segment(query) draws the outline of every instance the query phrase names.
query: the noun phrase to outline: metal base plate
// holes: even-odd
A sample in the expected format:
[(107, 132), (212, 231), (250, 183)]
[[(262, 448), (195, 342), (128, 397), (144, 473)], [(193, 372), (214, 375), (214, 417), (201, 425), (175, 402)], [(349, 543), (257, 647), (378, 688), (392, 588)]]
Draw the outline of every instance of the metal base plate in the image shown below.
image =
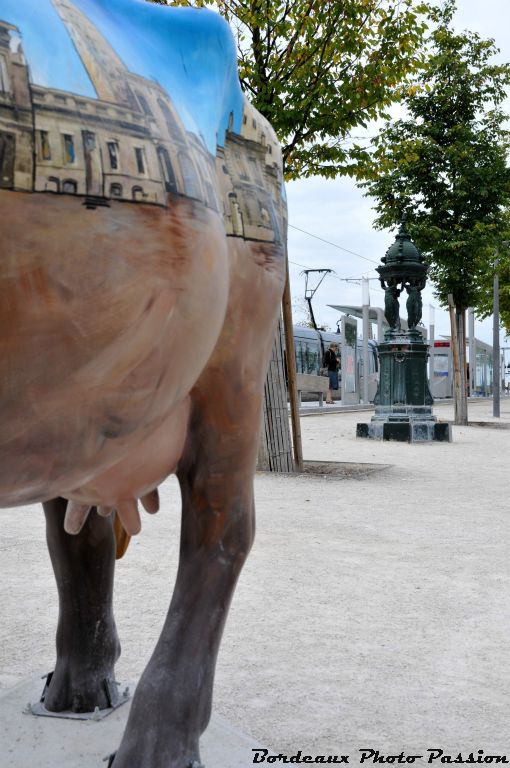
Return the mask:
[(94, 710), (90, 712), (77, 713), (69, 710), (65, 710), (56, 712), (47, 710), (44, 704), (46, 693), (53, 673), (49, 673), (44, 679), (46, 680), (40, 700), (33, 704), (29, 703), (24, 711), (25, 714), (30, 714), (37, 716), (78, 720), (88, 720), (99, 721), (103, 719), (127, 702), (130, 698), (130, 693), (129, 686), (126, 686), (122, 692), (120, 683), (110, 679), (104, 679), (103, 684), (107, 699), (110, 706), (101, 710), (97, 705)]
[[(28, 701), (33, 702), (39, 699), (41, 691), (41, 676), (20, 681), (16, 686), (6, 690), (0, 690), (0, 768), (27, 768), (32, 765), (41, 768), (106, 768), (108, 762), (103, 762), (104, 757), (111, 754), (120, 742), (126, 726), (130, 703), (120, 707), (105, 719), (98, 723), (67, 719), (50, 719), (46, 717), (22, 716), (21, 713)], [(267, 745), (261, 744), (247, 734), (240, 731), (219, 715), (213, 714), (210, 725), (201, 738), (201, 762), (208, 768), (253, 768), (253, 749), (261, 749)], [(134, 681), (130, 681), (131, 699), (135, 691)], [(270, 750), (269, 755), (276, 754)]]

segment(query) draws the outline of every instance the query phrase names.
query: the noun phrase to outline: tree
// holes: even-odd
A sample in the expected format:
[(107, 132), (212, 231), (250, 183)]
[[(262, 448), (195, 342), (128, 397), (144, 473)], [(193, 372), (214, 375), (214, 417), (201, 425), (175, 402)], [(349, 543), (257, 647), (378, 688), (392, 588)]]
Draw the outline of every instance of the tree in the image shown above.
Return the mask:
[[(341, 175), (359, 173), (366, 154), (361, 147), (354, 144), (352, 132), (383, 116), (395, 99), (396, 88), (422, 61), (421, 44), (426, 29), (425, 18), (426, 6), (419, 0), (168, 0), (167, 4), (194, 7), (214, 6), (229, 22), (237, 42), (240, 81), (244, 91), (257, 109), (272, 125), (282, 146), (285, 176), (287, 180), (316, 175), (332, 178)], [(292, 360), (293, 351), (290, 287), (287, 279), (282, 303), (288, 360)], [(296, 392), (290, 387), (292, 422), (295, 430), (298, 417)]]
[[(507, 165), (507, 154), (510, 147), (510, 133), (502, 126), (506, 117), (500, 106), (510, 79), (510, 65), (492, 63), (497, 50), (493, 40), (483, 40), (474, 32), (455, 33), (452, 26), (456, 0), (446, 0), (442, 8), (435, 7), (431, 13), (435, 26), (430, 35), (430, 56), (425, 66), (412, 81), (402, 89), (401, 100), (407, 111), (406, 117), (387, 124), (373, 143), (373, 152), (368, 181), (360, 183), (376, 201), (377, 226), (381, 228), (396, 225), (405, 211), (410, 233), (430, 263), (430, 272), (440, 304), (448, 307), (448, 295), (453, 296), (452, 341), (457, 334), (459, 359), (465, 360), (466, 308), (479, 305), (483, 285), (493, 270), (493, 255), (506, 230), (504, 207), (510, 203), (510, 174)], [(456, 423), (467, 423), (467, 401), (464, 374), (459, 383), (461, 394), (456, 403)]]
[[(505, 225), (497, 246), (498, 253), (496, 269), (498, 274), (499, 284), (499, 303), (500, 325), (510, 337), (510, 246), (510, 208), (504, 212), (505, 220)], [(493, 275), (488, 272), (481, 282), (477, 308), (477, 316), (483, 320), (493, 314), (493, 300), (494, 296)], [(488, 253), (489, 259), (492, 254)]]
[(318, 175), (332, 178), (342, 174), (359, 172), (364, 153), (353, 145), (352, 132), (386, 115), (387, 108), (394, 102), (396, 88), (421, 62), (421, 45), (425, 29), (425, 5), (417, 0), (171, 0), (168, 5), (215, 6), (230, 24), (237, 42), (241, 85), (253, 104), (272, 124), (282, 145), (286, 180)]
[(306, 301), (302, 296), (297, 299), (294, 299), (292, 305), (292, 309), (295, 325), (302, 327), (310, 328), (314, 327), (310, 316), (309, 307)]
[[(313, 329), (315, 328), (310, 313), (309, 305), (304, 298), (301, 297), (293, 301), (292, 308), (294, 319), (295, 317), (294, 323), (296, 326)], [(331, 332), (332, 330), (330, 325), (326, 323), (317, 324), (317, 330), (325, 332)]]
[[(497, 269), (499, 281), (499, 303), (500, 325), (504, 330), (506, 336), (510, 336), (510, 260), (505, 250), (499, 250), (499, 254)], [(493, 314), (493, 286), (489, 278), (482, 284), (480, 299), (477, 309), (477, 314), (480, 319), (484, 319)]]

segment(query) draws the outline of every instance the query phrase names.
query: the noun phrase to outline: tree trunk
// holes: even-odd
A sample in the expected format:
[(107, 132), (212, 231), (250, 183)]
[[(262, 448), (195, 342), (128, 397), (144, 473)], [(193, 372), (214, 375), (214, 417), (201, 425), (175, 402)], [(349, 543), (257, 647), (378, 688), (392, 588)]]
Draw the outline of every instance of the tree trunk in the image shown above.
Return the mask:
[(294, 463), (296, 471), (301, 472), (303, 468), (302, 443), (301, 435), (299, 405), (297, 389), (296, 366), (296, 362), (293, 331), (291, 298), (288, 259), (287, 261), (286, 283), (282, 303), (282, 314), (284, 330), (286, 357), (288, 390), (292, 430)]
[(468, 420), (468, 415), (467, 411), (468, 405), (468, 398), (470, 393), (469, 378), (469, 359), (468, 355), (469, 345), (468, 312), (465, 308), (462, 312), (464, 345), (463, 347), (464, 351), (464, 366), (463, 370), (464, 376), (465, 402), (466, 411), (465, 413), (467, 423)]
[(467, 369), (466, 346), (466, 312), (464, 308), (457, 308), (456, 315), (458, 331), (459, 356), (460, 362), (461, 384), (461, 424), (468, 425), (467, 400)]
[(450, 314), (451, 332), (451, 342), (453, 358), (454, 385), (453, 389), (455, 418), (454, 421), (456, 425), (467, 425), (468, 421), (467, 404), (466, 369), (466, 340), (465, 317), (465, 310), (454, 306), (452, 294), (448, 298)]

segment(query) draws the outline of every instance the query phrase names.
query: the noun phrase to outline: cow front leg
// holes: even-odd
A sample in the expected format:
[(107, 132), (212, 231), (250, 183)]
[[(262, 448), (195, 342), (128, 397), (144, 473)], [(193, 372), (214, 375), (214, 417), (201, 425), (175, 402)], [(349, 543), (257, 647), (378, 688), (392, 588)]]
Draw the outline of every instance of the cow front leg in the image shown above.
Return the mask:
[(104, 683), (105, 679), (114, 677), (114, 665), (120, 654), (120, 646), (113, 614), (112, 598), (116, 546), (111, 518), (99, 517), (93, 508), (79, 535), (69, 535), (64, 530), (64, 517), (67, 503), (65, 499), (57, 498), (43, 504), (46, 521), (47, 543), (58, 589), (59, 603), (59, 614), (56, 638), (56, 666), (43, 702), (49, 711), (90, 712), (97, 706), (102, 710), (110, 705)]
[[(136, 690), (125, 734), (113, 764), (113, 768), (194, 768), (200, 766), (199, 739), (210, 719), (214, 672), (221, 637), (236, 582), (253, 540), (254, 530), (254, 512), (252, 483), (253, 457), (243, 464), (238, 455), (215, 463), (210, 457), (217, 457), (221, 436), (210, 434), (211, 441), (209, 459), (202, 456), (182, 467), (179, 472), (183, 504), (179, 569), (170, 608), (158, 644)], [(208, 442), (201, 439), (201, 449)]]

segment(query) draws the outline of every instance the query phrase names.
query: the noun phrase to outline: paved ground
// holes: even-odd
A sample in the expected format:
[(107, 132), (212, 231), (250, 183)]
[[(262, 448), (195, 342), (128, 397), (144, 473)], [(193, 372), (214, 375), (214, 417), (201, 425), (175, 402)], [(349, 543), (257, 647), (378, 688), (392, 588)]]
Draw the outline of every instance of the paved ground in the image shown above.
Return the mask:
[[(35, 717), (25, 712), (28, 703), (38, 702), (41, 690), (41, 680), (32, 678), (24, 681), (0, 695), (0, 768), (76, 768), (106, 768), (104, 761), (118, 745), (125, 728), (130, 703), (122, 706), (99, 722), (49, 717)], [(252, 763), (252, 751), (266, 749), (214, 712), (207, 730), (201, 740), (201, 759), (208, 768), (244, 768)]]
[[(258, 516), (258, 537), (236, 593), (219, 660), (214, 710), (259, 742), (289, 755), (351, 755), (350, 764), (358, 764), (358, 749), (368, 747), (386, 754), (425, 754), (427, 748), (441, 748), (451, 754), (475, 752), (510, 755), (510, 562), (509, 475), (510, 435), (510, 399), (502, 399), (502, 419), (491, 419), (492, 403), (470, 402), (470, 419), (490, 425), (455, 428), (453, 444), (415, 445), (356, 440), (355, 424), (371, 414), (331, 412), (302, 419), (305, 459), (390, 465), (381, 471), (347, 477), (258, 475), (255, 482)], [(44, 543), (43, 519), (37, 507), (1, 511), (0, 557), (2, 622), (0, 626), (0, 691), (52, 668), (53, 661), (53, 630), (56, 619), (55, 593)], [(144, 529), (117, 569), (116, 612), (124, 650), (117, 671), (120, 679), (137, 679), (155, 642), (168, 605), (176, 567), (179, 493), (174, 479), (164, 485), (162, 513), (144, 519)], [(436, 407), (439, 418), (452, 418), (450, 406)]]

